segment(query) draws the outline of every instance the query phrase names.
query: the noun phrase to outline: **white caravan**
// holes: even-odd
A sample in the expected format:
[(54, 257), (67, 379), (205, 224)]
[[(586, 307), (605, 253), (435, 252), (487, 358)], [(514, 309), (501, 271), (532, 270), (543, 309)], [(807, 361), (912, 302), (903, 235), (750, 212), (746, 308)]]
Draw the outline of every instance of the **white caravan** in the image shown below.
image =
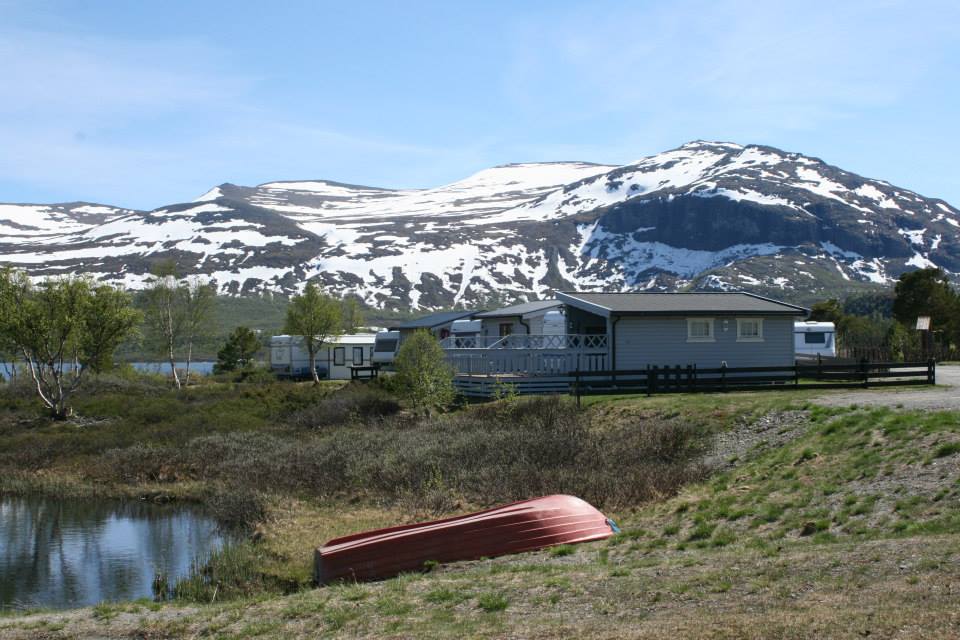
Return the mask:
[[(373, 361), (375, 334), (352, 334), (328, 338), (321, 346), (316, 355), (316, 367), (319, 378), (335, 380), (351, 380), (351, 367), (371, 366)], [(271, 368), (279, 377), (310, 378), (309, 357), (301, 336), (279, 335), (270, 339), (270, 360)]]
[(811, 358), (815, 359), (819, 356), (823, 358), (833, 358), (837, 357), (836, 340), (836, 332), (834, 323), (830, 322), (805, 321), (795, 323), (794, 328), (795, 353), (797, 358)]
[(396, 330), (381, 331), (376, 334), (372, 358), (372, 363), (376, 365), (387, 366), (392, 365), (399, 347), (400, 337), (400, 332)]

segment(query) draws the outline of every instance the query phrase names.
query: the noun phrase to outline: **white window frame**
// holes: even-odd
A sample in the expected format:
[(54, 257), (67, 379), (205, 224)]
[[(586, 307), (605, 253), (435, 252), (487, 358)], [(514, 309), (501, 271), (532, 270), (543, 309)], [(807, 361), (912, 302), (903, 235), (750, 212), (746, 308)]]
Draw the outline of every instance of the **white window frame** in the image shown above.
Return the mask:
[[(737, 318), (737, 342), (764, 342), (763, 331), (763, 318), (751, 317), (749, 318)], [(743, 336), (741, 328), (745, 322), (756, 322), (758, 333), (756, 336)]]
[[(691, 317), (687, 319), (687, 342), (715, 342), (715, 319), (711, 317)], [(694, 336), (692, 333), (692, 327), (695, 322), (708, 322), (707, 326), (709, 327), (709, 336)]]

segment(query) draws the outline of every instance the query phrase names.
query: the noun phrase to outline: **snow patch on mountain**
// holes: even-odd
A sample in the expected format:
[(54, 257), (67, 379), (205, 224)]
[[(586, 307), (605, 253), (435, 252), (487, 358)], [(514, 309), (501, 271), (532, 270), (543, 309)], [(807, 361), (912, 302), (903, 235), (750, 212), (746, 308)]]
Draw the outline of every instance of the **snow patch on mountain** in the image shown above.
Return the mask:
[(512, 164), (486, 169), (451, 184), (425, 189), (388, 189), (321, 180), (274, 181), (253, 188), (221, 183), (191, 203), (172, 204), (147, 213), (88, 203), (44, 205), (0, 205), (0, 261), (26, 268), (37, 277), (61, 273), (89, 273), (102, 280), (138, 288), (156, 261), (174, 258), (185, 272), (216, 280), (223, 291), (297, 291), (312, 278), (337, 295), (356, 294), (374, 306), (435, 308), (483, 303), (489, 297), (544, 297), (557, 288), (667, 290), (688, 284), (698, 288), (746, 287), (799, 293), (815, 289), (824, 277), (858, 286), (889, 283), (905, 270), (934, 263), (952, 273), (960, 273), (960, 222), (953, 207), (877, 180), (866, 179), (808, 157), (763, 146), (699, 141), (619, 167), (578, 162)]

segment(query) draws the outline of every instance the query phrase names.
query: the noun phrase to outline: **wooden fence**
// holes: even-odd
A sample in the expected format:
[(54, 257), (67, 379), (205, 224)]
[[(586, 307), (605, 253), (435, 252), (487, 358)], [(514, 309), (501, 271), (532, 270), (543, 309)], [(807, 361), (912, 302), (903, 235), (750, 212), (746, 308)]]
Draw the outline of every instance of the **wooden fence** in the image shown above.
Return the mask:
[(497, 375), (456, 375), (454, 381), (460, 392), (470, 397), (491, 397), (508, 390), (521, 394), (548, 394), (569, 393), (579, 398), (583, 395), (616, 394), (647, 394), (810, 389), (833, 389), (920, 385), (934, 385), (936, 380), (935, 360), (922, 362), (877, 362), (835, 363), (826, 361), (775, 367), (735, 367), (701, 368), (694, 366), (651, 366), (645, 369), (575, 371), (551, 376)]
[(776, 367), (737, 367), (699, 368), (695, 366), (652, 366), (641, 370), (615, 371), (573, 372), (570, 392), (579, 399), (581, 395), (640, 393), (650, 395), (660, 393), (679, 393), (805, 389), (865, 388), (874, 387), (935, 384), (935, 362), (931, 360), (924, 362), (866, 362), (835, 364), (815, 363)]

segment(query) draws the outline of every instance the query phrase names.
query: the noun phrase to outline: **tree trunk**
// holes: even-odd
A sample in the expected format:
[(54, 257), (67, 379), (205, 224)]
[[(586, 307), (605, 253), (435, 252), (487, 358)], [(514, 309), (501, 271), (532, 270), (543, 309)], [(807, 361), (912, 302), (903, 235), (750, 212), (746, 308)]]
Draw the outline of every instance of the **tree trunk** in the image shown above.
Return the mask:
[(181, 383), (178, 376), (176, 368), (175, 356), (173, 346), (172, 340), (170, 341), (168, 355), (171, 372), (175, 386), (178, 390), (181, 389)]
[(309, 359), (309, 364), (313, 381), (314, 386), (318, 386), (320, 383), (319, 377), (316, 368), (316, 350), (312, 348), (308, 349)]
[(192, 335), (189, 339), (187, 347), (186, 364), (185, 377), (184, 384), (189, 387), (190, 375), (190, 371), (192, 356), (192, 348), (193, 338)]
[(166, 326), (164, 327), (168, 344), (168, 356), (172, 375), (175, 387), (179, 390), (182, 388), (180, 380), (176, 370), (175, 355), (175, 332), (172, 305), (172, 301), (166, 310)]

